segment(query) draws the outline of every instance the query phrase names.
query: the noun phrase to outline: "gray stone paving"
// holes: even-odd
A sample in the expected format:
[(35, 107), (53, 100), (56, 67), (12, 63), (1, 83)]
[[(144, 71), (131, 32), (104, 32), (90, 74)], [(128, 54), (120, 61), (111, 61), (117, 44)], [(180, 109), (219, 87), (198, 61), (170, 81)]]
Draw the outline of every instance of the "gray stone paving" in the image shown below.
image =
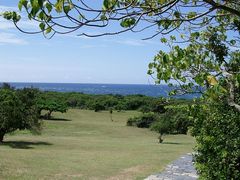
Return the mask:
[(146, 178), (145, 180), (194, 180), (198, 179), (197, 173), (193, 165), (191, 152), (188, 154), (183, 156), (178, 159), (171, 164), (167, 166), (165, 170), (162, 172), (158, 174), (152, 175)]

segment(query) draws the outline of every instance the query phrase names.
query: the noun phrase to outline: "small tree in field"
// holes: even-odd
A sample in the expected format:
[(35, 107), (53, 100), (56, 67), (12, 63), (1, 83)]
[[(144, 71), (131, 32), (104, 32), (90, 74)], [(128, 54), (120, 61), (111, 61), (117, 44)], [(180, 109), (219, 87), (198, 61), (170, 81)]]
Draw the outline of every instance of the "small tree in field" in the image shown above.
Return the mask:
[(17, 92), (11, 89), (0, 89), (0, 143), (4, 141), (3, 140), (5, 134), (10, 133), (16, 130), (22, 130), (27, 129), (32, 131), (33, 132), (40, 132), (41, 123), (39, 122), (37, 114), (37, 110), (36, 105), (33, 100), (28, 102), (24, 101), (23, 96), (28, 97), (29, 97), (29, 93), (24, 95), (25, 92)]
[(159, 121), (155, 122), (151, 127), (151, 130), (157, 131), (159, 134), (158, 140), (159, 138), (159, 143), (162, 143), (163, 141), (163, 135), (169, 133), (171, 130), (171, 124), (169, 120), (164, 118), (162, 120), (160, 117)]
[(58, 112), (65, 113), (67, 110), (68, 109), (66, 104), (62, 102), (52, 99), (42, 99), (38, 101), (39, 114), (40, 112), (40, 115), (42, 110), (46, 110), (47, 111), (46, 116), (45, 114), (46, 119), (50, 119), (52, 114), (52, 112)]

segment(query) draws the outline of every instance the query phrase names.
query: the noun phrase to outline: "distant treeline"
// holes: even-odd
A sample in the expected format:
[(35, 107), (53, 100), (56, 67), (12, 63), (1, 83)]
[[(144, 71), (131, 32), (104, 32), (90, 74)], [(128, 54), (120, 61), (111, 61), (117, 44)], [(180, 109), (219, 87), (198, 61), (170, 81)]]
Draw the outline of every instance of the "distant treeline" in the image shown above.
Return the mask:
[(113, 94), (105, 95), (93, 95), (74, 92), (68, 93), (70, 92), (41, 92), (40, 94), (41, 98), (47, 99), (51, 99), (59, 102), (64, 102), (69, 108), (73, 108), (86, 109), (98, 111), (105, 110), (116, 110), (120, 111), (125, 110), (139, 110), (143, 112), (151, 112), (158, 111), (159, 107), (168, 104), (174, 105), (183, 104), (191, 104), (193, 100), (185, 99), (167, 99), (162, 97), (156, 98), (143, 95), (129, 95), (125, 96), (121, 95), (111, 95)]

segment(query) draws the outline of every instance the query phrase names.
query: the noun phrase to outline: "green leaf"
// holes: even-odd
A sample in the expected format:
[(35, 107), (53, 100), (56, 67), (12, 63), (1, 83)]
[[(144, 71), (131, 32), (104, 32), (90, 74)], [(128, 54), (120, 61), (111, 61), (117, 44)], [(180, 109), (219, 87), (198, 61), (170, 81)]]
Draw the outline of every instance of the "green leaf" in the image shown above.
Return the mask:
[(193, 19), (192, 18), (196, 17), (197, 13), (195, 12), (189, 12), (187, 15), (188, 20), (189, 19)]
[(56, 12), (61, 13), (63, 10), (63, 1), (65, 0), (57, 0), (57, 1), (54, 6), (56, 11)]
[(38, 5), (41, 7), (43, 7), (43, 4), (44, 0), (38, 0)]
[(71, 9), (70, 5), (66, 6), (63, 7), (65, 13), (68, 14)]
[(180, 18), (180, 14), (181, 15), (179, 11), (175, 11), (174, 14), (174, 15), (176, 18)]
[(176, 41), (176, 37), (172, 35), (171, 34), (170, 38), (172, 41)]
[(20, 11), (22, 10), (22, 6), (26, 7), (28, 2), (26, 1), (28, 0), (20, 0), (18, 4), (18, 7)]
[(161, 42), (163, 43), (167, 43), (167, 39), (165, 38), (161, 38)]
[(52, 5), (50, 3), (46, 3), (46, 5), (45, 5), (48, 11), (49, 14), (52, 10)]
[(116, 0), (104, 0), (103, 3), (103, 9), (106, 10), (110, 10), (115, 9), (113, 8), (119, 5), (119, 2)]
[(122, 27), (127, 28), (131, 27), (132, 26), (136, 23), (136, 20), (133, 18), (127, 18), (123, 20), (120, 24)]
[(38, 14), (38, 18), (41, 20), (43, 20), (45, 16), (45, 15), (42, 11)]
[(45, 31), (45, 34), (49, 34), (52, 30), (52, 29), (49, 25)]
[(101, 15), (100, 19), (103, 21), (107, 20), (108, 19), (106, 15), (105, 14), (105, 13)]
[(40, 29), (43, 31), (45, 30), (45, 24), (43, 22), (39, 24)]

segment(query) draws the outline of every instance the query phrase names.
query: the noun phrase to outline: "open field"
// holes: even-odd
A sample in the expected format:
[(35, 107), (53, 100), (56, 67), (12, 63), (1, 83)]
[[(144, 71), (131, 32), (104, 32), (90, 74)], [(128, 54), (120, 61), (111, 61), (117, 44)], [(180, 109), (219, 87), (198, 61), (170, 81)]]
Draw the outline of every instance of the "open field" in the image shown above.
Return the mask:
[(84, 110), (70, 110), (65, 114), (57, 113), (53, 114), (56, 120), (44, 121), (44, 129), (41, 136), (34, 136), (27, 132), (19, 132), (5, 136), (5, 143), (0, 146), (0, 179), (22, 179), (26, 180), (31, 179), (62, 179), (103, 180), (101, 179), (113, 180), (142, 179), (149, 175), (162, 170), (167, 164), (181, 155), (191, 151), (194, 145), (194, 141), (192, 137), (184, 135), (175, 135), (166, 136), (164, 144), (158, 144), (157, 134), (146, 129), (142, 129), (126, 126), (126, 120), (138, 112), (113, 112), (113, 123), (110, 119), (109, 112), (95, 112)]

